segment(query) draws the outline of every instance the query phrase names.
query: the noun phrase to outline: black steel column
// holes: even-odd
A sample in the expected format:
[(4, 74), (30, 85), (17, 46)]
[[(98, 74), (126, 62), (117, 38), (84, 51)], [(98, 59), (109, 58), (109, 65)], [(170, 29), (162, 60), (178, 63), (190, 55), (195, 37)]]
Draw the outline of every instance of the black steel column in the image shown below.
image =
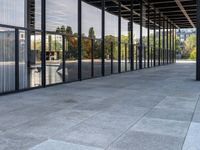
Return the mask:
[(82, 80), (82, 43), (81, 45), (82, 41), (82, 14), (81, 16), (82, 12), (82, 9), (81, 0), (78, 0), (78, 79), (81, 80)]
[(172, 30), (171, 26), (172, 27), (170, 22), (170, 44), (169, 42), (170, 46), (170, 63), (172, 63), (172, 40), (171, 42), (172, 38)]
[(105, 74), (105, 0), (102, 0), (102, 46), (101, 44), (102, 48), (101, 47), (102, 50), (102, 76), (106, 75)]
[(125, 43), (125, 72), (127, 72), (127, 55), (128, 57), (127, 53), (128, 45), (129, 44)]
[(143, 4), (142, 0), (140, 2), (140, 41), (139, 45), (140, 43), (139, 48), (139, 69), (142, 69), (142, 56), (143, 58), (142, 53), (143, 49), (142, 36), (142, 28), (143, 22), (142, 24), (143, 20), (142, 22), (143, 18)]
[(153, 47), (154, 52), (153, 54), (154, 60), (154, 68), (156, 65), (156, 11), (154, 11), (154, 40), (153, 38), (154, 48)]
[(165, 18), (163, 16), (163, 48), (162, 46), (163, 50), (163, 66), (165, 63)]
[(92, 44), (91, 49), (91, 76), (93, 79), (94, 75), (94, 43), (95, 39), (91, 39), (91, 46)]
[(160, 28), (161, 24), (161, 14), (159, 12), (159, 40), (158, 45), (159, 43), (158, 48), (159, 46), (158, 53), (158, 64), (160, 67), (160, 63), (161, 57), (160, 59), (161, 55), (160, 56), (161, 49), (160, 51), (161, 47), (161, 37), (160, 39), (161, 33), (161, 26)]
[(111, 74), (113, 74), (113, 49), (114, 45), (113, 47), (113, 42), (111, 42), (111, 48), (110, 46), (111, 50)]
[(167, 37), (166, 41), (167, 39), (166, 43), (167, 42), (166, 44), (167, 48), (166, 46), (167, 52), (167, 65), (169, 62), (169, 57), (168, 44), (169, 40), (168, 42), (168, 19), (167, 22), (167, 31), (166, 35), (167, 33), (166, 39)]
[(15, 90), (18, 91), (19, 89), (19, 30), (17, 29), (15, 29)]
[(148, 63), (148, 69), (150, 66), (150, 59), (149, 61), (150, 57), (150, 35), (149, 37), (150, 33), (150, 7), (148, 4), (148, 27), (147, 40), (147, 45), (148, 51), (147, 49), (148, 53), (147, 51), (148, 55), (148, 59), (147, 57), (148, 61), (147, 59)]
[(119, 13), (118, 18), (118, 72), (121, 73), (121, 0), (119, 0), (119, 6), (118, 6), (119, 8), (119, 12), (117, 13)]
[(42, 22), (41, 20), (42, 24), (41, 22), (42, 36), (42, 41), (41, 45), (42, 49), (42, 58), (41, 56), (42, 60), (42, 86), (45, 87), (46, 85), (46, 0), (42, 0), (41, 3), (41, 12), (42, 10), (41, 18)]
[(174, 54), (173, 63), (175, 63), (176, 55), (176, 45), (175, 47), (176, 43), (176, 37), (175, 32), (176, 30), (174, 25), (173, 32), (173, 49), (174, 53), (173, 51)]
[(176, 27), (175, 29), (175, 64), (176, 62)]
[(131, 33), (130, 35), (131, 35), (130, 39), (131, 37), (130, 43), (131, 41), (130, 45), (131, 43), (130, 47), (130, 51), (131, 65), (131, 71), (135, 70), (134, 69), (134, 54), (133, 39), (133, 1), (131, 1), (131, 18), (130, 25), (131, 31), (130, 29)]
[(174, 25), (172, 26), (173, 30), (172, 41), (172, 52), (173, 54), (172, 59), (172, 63), (174, 63), (174, 55), (175, 57), (174, 48)]
[(62, 55), (63, 59), (62, 58), (63, 62), (63, 82), (67, 81), (66, 80), (65, 75), (66, 74), (65, 71), (65, 66), (66, 54), (65, 56), (66, 48), (66, 38), (67, 40), (66, 36), (62, 35), (62, 45), (63, 43), (62, 47), (63, 51)]
[(197, 0), (197, 30), (196, 28), (197, 32), (197, 52), (196, 67), (196, 80), (199, 81), (200, 81), (200, 0)]

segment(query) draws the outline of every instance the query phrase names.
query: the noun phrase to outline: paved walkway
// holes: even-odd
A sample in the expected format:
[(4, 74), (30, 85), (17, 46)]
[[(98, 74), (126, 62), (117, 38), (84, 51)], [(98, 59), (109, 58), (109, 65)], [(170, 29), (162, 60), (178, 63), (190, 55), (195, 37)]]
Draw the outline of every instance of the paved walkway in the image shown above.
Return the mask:
[(45, 89), (41, 89), (15, 94), (0, 97), (0, 150), (97, 150), (190, 150), (200, 150), (200, 102), (198, 102), (200, 91), (200, 82), (195, 82), (195, 64), (189, 63), (177, 64), (148, 69), (116, 75), (106, 77), (50, 87)]

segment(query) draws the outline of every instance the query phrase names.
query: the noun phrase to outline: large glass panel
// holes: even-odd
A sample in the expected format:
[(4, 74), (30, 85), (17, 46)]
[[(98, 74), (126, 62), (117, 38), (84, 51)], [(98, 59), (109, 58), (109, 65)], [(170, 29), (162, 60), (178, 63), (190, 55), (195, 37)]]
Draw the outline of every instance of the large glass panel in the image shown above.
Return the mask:
[(46, 27), (47, 31), (53, 31), (59, 33), (65, 34), (66, 35), (65, 56), (65, 76), (66, 82), (70, 82), (73, 81), (78, 80), (78, 42), (77, 38), (78, 28), (78, 0), (47, 0), (46, 3)]
[(160, 18), (160, 64), (163, 64), (163, 20), (164, 19)]
[(101, 76), (101, 70), (102, 68), (101, 69), (102, 64), (100, 63), (102, 63), (101, 56), (102, 55), (101, 51), (102, 53), (101, 48), (101, 39), (97, 39), (95, 40), (94, 41), (93, 55), (94, 63), (94, 77), (98, 77)]
[(159, 56), (159, 29), (158, 22), (159, 24), (158, 20), (159, 22), (158, 18), (159, 18), (158, 14), (156, 14), (156, 24), (155, 37), (155, 52), (156, 66), (158, 66)]
[(87, 79), (92, 77), (92, 39), (86, 38), (82, 38), (82, 66), (81, 64), (82, 70), (82, 79)]
[(30, 87), (34, 87), (41, 86), (42, 84), (42, 62), (41, 55), (42, 51), (41, 46), (41, 33), (39, 32), (33, 32), (32, 34), (31, 32), (30, 43), (30, 50), (28, 56), (29, 61), (28, 66), (28, 72), (29, 76), (28, 77), (30, 81), (29, 80)]
[(138, 66), (139, 58), (138, 60), (139, 52), (139, 48), (140, 34), (140, 25), (139, 24), (134, 22), (133, 25), (133, 37), (134, 51), (134, 68), (135, 70), (138, 69), (138, 68), (139, 64)]
[[(89, 77), (90, 71), (92, 76), (94, 75), (95, 77), (100, 76), (101, 76), (101, 69), (102, 65), (101, 60), (101, 23), (101, 8), (98, 8), (88, 4), (84, 2), (82, 2), (82, 37), (84, 37), (88, 38), (86, 41), (82, 43), (82, 73), (83, 79), (85, 75), (83, 75), (85, 72), (88, 73), (87, 77)], [(93, 55), (93, 65), (90, 63), (92, 58)], [(92, 44), (91, 42), (93, 39), (93, 45), (90, 44)], [(94, 53), (91, 53), (91, 49), (92, 51)], [(88, 70), (83, 70), (86, 69)]]
[(15, 90), (15, 31), (12, 29), (4, 28), (0, 28), (0, 93), (11, 91)]
[(67, 36), (66, 44), (65, 49), (65, 78), (66, 82), (69, 82), (78, 80), (78, 48), (77, 44), (78, 42), (78, 38), (75, 36), (69, 36), (71, 35)]
[(138, 14), (140, 14), (140, 5), (139, 1), (134, 1), (136, 2), (133, 6), (133, 10), (137, 10), (137, 14), (135, 14), (134, 12), (133, 21), (134, 21), (133, 24), (133, 36), (134, 52), (134, 68), (135, 70), (139, 68), (139, 52), (140, 36), (140, 16)]
[(0, 24), (4, 24), (16, 26), (26, 27), (31, 28), (35, 28), (40, 29), (41, 27), (41, 0), (1, 0), (0, 11), (1, 16), (0, 19)]
[[(22, 89), (34, 87), (41, 86), (42, 82), (41, 81), (42, 70), (41, 61), (41, 33), (33, 32), (31, 33), (30, 38), (28, 41), (28, 33), (27, 31), (20, 30), (19, 33), (19, 88)], [(30, 43), (28, 42), (30, 40)]]
[(148, 22), (147, 17), (148, 19), (147, 12), (148, 14), (147, 9), (147, 8), (143, 3), (143, 13), (142, 28), (142, 47), (143, 55), (142, 53), (143, 59), (142, 57), (143, 64), (143, 68), (147, 67), (147, 57), (148, 59), (147, 48), (148, 50), (147, 46), (148, 42), (147, 44), (148, 38), (147, 36), (148, 32), (148, 27), (147, 20)]
[(28, 59), (27, 43), (27, 32), (22, 30), (20, 30), (19, 33), (19, 88), (22, 89), (27, 88), (28, 86)]
[(63, 72), (63, 61), (62, 54), (63, 56), (62, 41), (62, 36), (59, 35), (47, 34), (46, 39), (46, 83), (47, 85), (52, 84), (54, 84), (62, 82)]
[(165, 32), (165, 61), (167, 64), (168, 56), (168, 25), (166, 19), (165, 22), (165, 29), (166, 27)]
[[(46, 27), (47, 31), (59, 31), (66, 32), (66, 28), (68, 30), (68, 33), (72, 32), (73, 34), (77, 33), (78, 23), (78, 0), (47, 0), (46, 3)], [(64, 26), (65, 28), (63, 28)]]
[[(121, 72), (125, 72), (127, 69), (127, 63), (126, 65), (127, 61), (128, 45), (129, 40), (128, 29), (128, 20), (127, 20), (123, 18), (121, 18)], [(129, 65), (130, 67), (130, 64)]]
[[(106, 75), (111, 74), (111, 58), (113, 58), (113, 73), (117, 73), (118, 71), (118, 49), (117, 45), (118, 37), (118, 16), (116, 15), (111, 14), (107, 12), (105, 12), (105, 73)], [(113, 56), (111, 55), (112, 53), (113, 55)]]
[(150, 21), (150, 27), (149, 32), (150, 32), (149, 36), (150, 46), (149, 51), (150, 49), (150, 55), (149, 53), (150, 57), (150, 67), (153, 67), (154, 65), (154, 10), (151, 9), (150, 11), (150, 15), (152, 19)]

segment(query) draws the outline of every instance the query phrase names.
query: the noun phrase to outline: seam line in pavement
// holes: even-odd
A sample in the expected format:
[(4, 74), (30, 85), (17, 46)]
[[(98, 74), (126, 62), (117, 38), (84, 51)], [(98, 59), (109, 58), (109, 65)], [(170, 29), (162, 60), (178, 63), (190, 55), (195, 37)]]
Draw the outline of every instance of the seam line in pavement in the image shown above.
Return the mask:
[(196, 112), (197, 106), (199, 102), (200, 98), (200, 94), (197, 99), (197, 101), (193, 112), (192, 115), (189, 125), (187, 129), (186, 135), (182, 144), (182, 148), (181, 148), (182, 150), (185, 143), (189, 130), (193, 120), (195, 112)]

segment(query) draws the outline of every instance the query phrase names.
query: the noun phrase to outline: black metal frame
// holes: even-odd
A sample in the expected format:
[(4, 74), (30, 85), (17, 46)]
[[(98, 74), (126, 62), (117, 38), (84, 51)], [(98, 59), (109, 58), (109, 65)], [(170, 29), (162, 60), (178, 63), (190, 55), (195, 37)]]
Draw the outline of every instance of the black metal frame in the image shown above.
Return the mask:
[(196, 67), (196, 80), (199, 81), (200, 81), (200, 0), (197, 0), (197, 52)]
[(163, 65), (165, 65), (165, 55), (166, 51), (165, 46), (165, 18), (163, 16), (163, 48), (162, 46), (163, 50)]
[(122, 18), (121, 13), (121, 0), (119, 0), (118, 5), (119, 8), (117, 9), (119, 9), (118, 14), (118, 72), (121, 73), (121, 16)]
[[(158, 12), (153, 10), (153, 19), (150, 13), (152, 7), (148, 2), (147, 8), (148, 14), (147, 12), (148, 17), (144, 19), (143, 16), (143, 8), (146, 4), (146, 2), (140, 0), (139, 7), (140, 11), (139, 16), (139, 20), (135, 22), (140, 24), (140, 38), (139, 45), (134, 45), (133, 36), (133, 24), (135, 21), (134, 15), (134, 3), (135, 2), (131, 1), (130, 16), (130, 39), (131, 37), (130, 43), (125, 43), (125, 54), (126, 56), (125, 71), (128, 71), (127, 66), (127, 56), (128, 54), (127, 50), (130, 44), (130, 49), (131, 71), (137, 69), (137, 65), (138, 60), (137, 55), (138, 47), (139, 49), (139, 69), (143, 69), (143, 49), (146, 49), (143, 47), (142, 34), (143, 20), (147, 19), (147, 64), (147, 68), (150, 68), (150, 60), (152, 53), (150, 42), (150, 28), (154, 30), (153, 37), (154, 37), (153, 42), (153, 65), (155, 68), (156, 64), (156, 24), (157, 16), (156, 13)], [(41, 0), (41, 30), (33, 30), (36, 31), (41, 32), (42, 36), (41, 44), (42, 44), (42, 52), (41, 56), (42, 60), (42, 87), (50, 86), (52, 85), (46, 85), (46, 33), (47, 35), (46, 26), (46, 0)], [(0, 24), (0, 27), (7, 27), (15, 29), (15, 70), (15, 75), (16, 79), (15, 80), (15, 92), (20, 91), (29, 90), (27, 89), (19, 89), (19, 30), (21, 29), (30, 32), (30, 29), (19, 27)], [(82, 81), (82, 0), (78, 0), (78, 7), (77, 5), (78, 11), (78, 80)], [(106, 0), (101, 0), (101, 12), (102, 10), (101, 16), (102, 22), (101, 27), (102, 31), (101, 38), (102, 57), (101, 70), (101, 75), (105, 77), (105, 6)], [(124, 6), (121, 0), (117, 2), (118, 8), (117, 14), (118, 16), (118, 72), (121, 73), (121, 20), (123, 16), (123, 10)], [(168, 50), (168, 19), (167, 22), (167, 35), (165, 32), (165, 19), (162, 15), (163, 19), (163, 37), (162, 41), (163, 45), (162, 49), (163, 63), (164, 66), (166, 57), (165, 53), (167, 50), (167, 64), (169, 59)], [(158, 61), (158, 65), (161, 66), (161, 30), (160, 25), (161, 27), (161, 13), (159, 13), (159, 38)], [(173, 48), (174, 54), (172, 57), (170, 54), (170, 60), (171, 58), (175, 59), (175, 41), (176, 33), (172, 38), (171, 31), (172, 29), (170, 25), (170, 43), (173, 37), (173, 42), (170, 46), (170, 52)], [(62, 34), (63, 52), (62, 58), (63, 60), (63, 68), (65, 68), (65, 62), (66, 58), (65, 54), (66, 36)], [(94, 45), (94, 39), (92, 39), (92, 60), (91, 66), (92, 64), (91, 78), (95, 77), (94, 76), (94, 59), (93, 55)], [(200, 49), (198, 46), (198, 53), (197, 51), (198, 56), (197, 65), (197, 74), (199, 81), (200, 79), (200, 63), (200, 55), (199, 53)], [(113, 74), (113, 48), (114, 46), (112, 42), (110, 46), (111, 50), (111, 74)], [(135, 50), (134, 46), (136, 46), (136, 68), (134, 67), (135, 62), (134, 57), (135, 53), (134, 50)], [(65, 69), (63, 69), (63, 83), (66, 83), (65, 74)], [(165, 50), (165, 35), (167, 39), (167, 47)], [(146, 52), (144, 53), (145, 61), (146, 63)], [(32, 89), (41, 88), (39, 87), (34, 87)], [(153, 21), (153, 27), (151, 26)], [(11, 93), (10, 91), (5, 93)], [(199, 28), (198, 33), (200, 34)], [(176, 28), (176, 26), (173, 27)]]

